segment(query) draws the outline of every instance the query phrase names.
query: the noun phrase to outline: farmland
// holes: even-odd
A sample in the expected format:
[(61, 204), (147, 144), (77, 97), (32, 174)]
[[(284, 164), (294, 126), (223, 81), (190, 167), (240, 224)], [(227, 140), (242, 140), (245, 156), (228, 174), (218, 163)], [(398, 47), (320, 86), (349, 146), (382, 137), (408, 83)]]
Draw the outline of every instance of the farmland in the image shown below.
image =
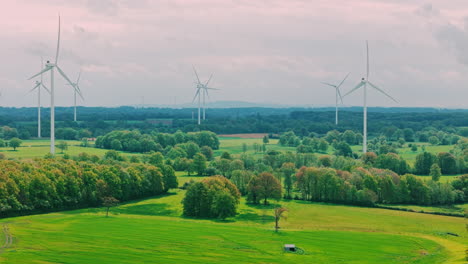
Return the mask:
[[(289, 209), (288, 218), (281, 222), (282, 230), (278, 233), (273, 232), (272, 206), (249, 206), (242, 201), (237, 216), (226, 221), (212, 220), (198, 220), (181, 217), (180, 202), (185, 191), (177, 190), (169, 195), (127, 203), (111, 209), (111, 216), (106, 218), (102, 209), (96, 208), (7, 219), (0, 221), (9, 227), (15, 243), (0, 254), (0, 260), (4, 263), (131, 263), (139, 262), (183, 263), (309, 263), (317, 261), (325, 263), (437, 263), (463, 263), (463, 252), (467, 242), (463, 218), (448, 217), (386, 210), (293, 201), (280, 203)], [(304, 250), (304, 254), (285, 253), (282, 249), (284, 243), (294, 243)], [(446, 233), (459, 234), (459, 238)]]

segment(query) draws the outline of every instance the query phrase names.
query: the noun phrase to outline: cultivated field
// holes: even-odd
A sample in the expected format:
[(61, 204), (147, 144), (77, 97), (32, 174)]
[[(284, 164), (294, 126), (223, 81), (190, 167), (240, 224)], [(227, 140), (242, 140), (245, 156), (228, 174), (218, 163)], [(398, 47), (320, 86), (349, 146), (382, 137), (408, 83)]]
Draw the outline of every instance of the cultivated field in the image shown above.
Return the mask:
[[(304, 202), (299, 201), (281, 202), (289, 211), (287, 220), (281, 222), (282, 229), (278, 234), (273, 231), (272, 206), (248, 206), (242, 200), (238, 216), (226, 221), (189, 219), (181, 217), (181, 200), (185, 191), (177, 190), (168, 195), (129, 203), (111, 209), (111, 216), (106, 218), (103, 209), (89, 209), (32, 216), (3, 219), (0, 223), (7, 227), (14, 242), (0, 253), (0, 262), (6, 263), (282, 263), (464, 263), (464, 250), (468, 243), (464, 219), (460, 218), (375, 209)], [(303, 254), (285, 253), (281, 247), (287, 243), (293, 243), (304, 250)], [(181, 176), (181, 182), (190, 178)], [(461, 235), (456, 237), (446, 233)]]

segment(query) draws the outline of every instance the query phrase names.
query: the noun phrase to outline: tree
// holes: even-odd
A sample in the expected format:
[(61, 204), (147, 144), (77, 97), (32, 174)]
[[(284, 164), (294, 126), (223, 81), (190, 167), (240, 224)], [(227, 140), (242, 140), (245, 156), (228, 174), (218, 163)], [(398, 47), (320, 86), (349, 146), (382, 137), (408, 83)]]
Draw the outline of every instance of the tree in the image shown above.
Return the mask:
[(268, 134), (267, 136), (266, 134), (263, 138), (263, 144), (268, 144), (269, 142)]
[(110, 207), (114, 207), (114, 206), (118, 205), (119, 202), (120, 201), (115, 198), (111, 196), (107, 196), (102, 198), (102, 204), (105, 208), (106, 206), (106, 217), (108, 217), (108, 215)]
[(242, 150), (244, 154), (247, 150), (247, 144), (245, 143), (242, 144)]
[(441, 171), (441, 169), (437, 163), (435, 163), (431, 166), (430, 171), (430, 176), (431, 176), (433, 181), (439, 181), (440, 178), (442, 174)]
[(364, 164), (369, 165), (373, 165), (377, 159), (377, 155), (373, 152), (366, 152), (368, 153), (364, 153), (361, 158), (364, 163)]
[(68, 149), (68, 143), (65, 141), (59, 141), (57, 146), (61, 151), (62, 155), (64, 151)]
[(202, 182), (196, 182), (191, 184), (186, 193), (184, 198), (182, 202), (183, 204), (183, 213), (185, 216), (200, 217), (207, 217), (209, 213), (211, 205), (208, 202), (208, 187)]
[(339, 142), (334, 146), (336, 150), (335, 153), (337, 156), (341, 156), (350, 157), (352, 156), (352, 150), (350, 146), (345, 142)]
[(200, 148), (200, 152), (205, 156), (207, 160), (212, 160), (214, 155), (212, 148), (208, 146), (204, 146)]
[(281, 169), (284, 175), (284, 184), (286, 191), (286, 196), (287, 198), (291, 198), (291, 192), (293, 184), (293, 182), (292, 177), (296, 170), (294, 163), (290, 162), (286, 163), (283, 163)]
[(111, 149), (118, 150), (122, 150), (122, 145), (120, 141), (121, 140), (115, 139), (114, 138), (111, 142)]
[(276, 199), (280, 199), (282, 190), (281, 184), (278, 179), (275, 178), (272, 174), (267, 172), (264, 172), (251, 179), (248, 186), (249, 194), (248, 200), (252, 201), (253, 203), (257, 203), (261, 200), (265, 201), (264, 202), (264, 206), (268, 204), (268, 198)]
[(332, 164), (332, 160), (330, 156), (328, 155), (323, 155), (319, 157), (319, 161), (320, 165), (326, 167), (330, 167)]
[(231, 158), (231, 154), (230, 156), (229, 152), (225, 152), (227, 151), (223, 152), (220, 158), (223, 159), (225, 159), (230, 160)]
[(428, 137), (430, 138), (428, 139), (430, 144), (433, 145), (439, 145), (440, 141), (438, 137), (434, 136), (430, 136), (432, 137)]
[(281, 218), (287, 218), (282, 214), (289, 210), (285, 209), (287, 208), (282, 207), (278, 207), (274, 209), (275, 225), (275, 230), (277, 233), (280, 228), (279, 226), (279, 222)]
[(222, 219), (236, 214), (236, 210), (240, 200), (240, 193), (236, 186), (223, 176), (213, 176), (207, 178), (200, 182), (196, 182), (190, 185), (182, 202), (184, 207), (183, 211), (185, 216), (200, 217), (214, 217)]
[(442, 174), (456, 174), (458, 170), (457, 161), (455, 156), (450, 153), (446, 152), (440, 152), (442, 153), (438, 153), (437, 158), (438, 164), (441, 170)]
[(203, 154), (199, 153), (198, 153), (196, 154), (195, 154), (192, 165), (194, 170), (197, 174), (198, 176), (202, 176), (204, 174), (207, 167), (206, 162), (206, 158)]
[(431, 165), (437, 161), (436, 157), (433, 153), (424, 152), (419, 154), (416, 157), (415, 166), (415, 170), (416, 174), (421, 175), (428, 175), (430, 171)]
[(218, 218), (223, 220), (227, 218), (227, 217), (231, 217), (236, 215), (236, 210), (237, 204), (235, 199), (229, 192), (225, 191), (218, 191), (214, 196), (211, 207), (211, 213)]
[(16, 148), (20, 147), (20, 146), (22, 143), (22, 141), (18, 138), (15, 137), (15, 138), (10, 139), (9, 144), (9, 146), (13, 148), (14, 151), (16, 151)]

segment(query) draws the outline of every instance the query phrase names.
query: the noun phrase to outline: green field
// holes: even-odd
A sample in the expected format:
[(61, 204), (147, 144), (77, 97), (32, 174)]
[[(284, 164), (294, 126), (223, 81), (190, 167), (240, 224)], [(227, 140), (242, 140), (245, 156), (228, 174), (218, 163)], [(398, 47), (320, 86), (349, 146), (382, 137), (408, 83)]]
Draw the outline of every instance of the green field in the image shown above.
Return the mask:
[[(189, 219), (181, 217), (181, 200), (185, 191), (177, 190), (170, 195), (128, 203), (112, 209), (110, 218), (106, 218), (102, 209), (90, 209), (5, 219), (0, 222), (7, 225), (13, 238), (13, 244), (0, 253), (0, 262), (6, 263), (281, 263), (463, 263), (464, 251), (468, 242), (465, 229), (465, 220), (461, 218), (439, 216), (396, 211), (293, 201), (280, 203), (289, 209), (288, 218), (281, 222), (282, 230), (278, 233), (273, 232), (272, 207), (250, 206), (241, 201), (239, 215), (226, 221)], [(287, 243), (292, 243), (304, 250), (304, 254), (285, 253), (281, 247)], [(460, 238), (451, 236), (447, 232), (459, 234)]]
[[(39, 157), (43, 157), (50, 152), (50, 140), (24, 140), (19, 148), (15, 151), (10, 147), (0, 148), (0, 153), (3, 153), (7, 158), (26, 159), (30, 159)], [(68, 144), (68, 149), (63, 152), (72, 156), (76, 156), (81, 153), (85, 152), (91, 155), (96, 155), (102, 157), (109, 150), (94, 148), (91, 142), (89, 147), (80, 147), (81, 141), (65, 140)], [(142, 155), (135, 153), (128, 153), (122, 152), (123, 156)], [(63, 155), (60, 149), (56, 147), (56, 155), (61, 156)], [(56, 140), (56, 144), (61, 141), (63, 140)]]

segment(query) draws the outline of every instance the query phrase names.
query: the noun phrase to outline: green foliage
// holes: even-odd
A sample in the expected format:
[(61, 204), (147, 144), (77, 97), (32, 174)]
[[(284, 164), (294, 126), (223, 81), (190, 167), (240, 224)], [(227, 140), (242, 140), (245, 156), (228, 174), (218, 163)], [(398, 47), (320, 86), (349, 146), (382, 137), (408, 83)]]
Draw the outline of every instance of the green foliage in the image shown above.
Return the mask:
[(61, 151), (62, 154), (65, 150), (69, 149), (68, 148), (68, 143), (65, 141), (59, 141), (57, 145), (57, 149), (58, 147)]
[(421, 175), (428, 175), (430, 171), (430, 167), (438, 160), (434, 154), (426, 152), (422, 152), (424, 153), (421, 153), (416, 156), (415, 169), (416, 174)]
[(193, 167), (193, 171), (197, 173), (199, 176), (204, 175), (205, 171), (207, 167), (207, 161), (204, 155), (200, 153), (197, 153), (194, 157), (192, 165)]
[(207, 131), (203, 131), (195, 133), (184, 133), (179, 131), (175, 134), (161, 133), (154, 132), (149, 134), (143, 134), (138, 130), (124, 130), (122, 131), (113, 131), (102, 136), (98, 137), (95, 144), (97, 148), (120, 150), (132, 152), (139, 152), (162, 151), (162, 148), (178, 146), (184, 149), (189, 158), (192, 158), (196, 153), (200, 151), (200, 147), (207, 146), (213, 149), (219, 149), (219, 141), (215, 133)]
[(182, 202), (183, 206), (183, 213), (185, 216), (196, 217), (207, 217), (224, 219), (228, 217), (236, 215), (236, 211), (240, 198), (240, 194), (236, 186), (223, 176), (214, 176), (206, 178), (202, 181), (191, 184), (186, 193)]
[(439, 181), (440, 178), (442, 174), (441, 171), (441, 169), (437, 163), (434, 163), (431, 167), (429, 176), (430, 175), (431, 176), (433, 181)]
[(22, 140), (18, 138), (14, 137), (16, 138), (11, 138), (9, 142), (9, 146), (12, 147), (15, 152), (16, 150), (16, 148), (20, 147), (22, 143)]
[(118, 163), (114, 161), (109, 165), (92, 163), (87, 161), (82, 162), (69, 159), (52, 158), (50, 159), (38, 159), (26, 162), (5, 160), (0, 160), (0, 208), (1, 214), (25, 214), (31, 212), (58, 210), (81, 207), (95, 206), (101, 203), (105, 197), (113, 197), (119, 200), (124, 201), (161, 194), (177, 186), (177, 180), (172, 169), (167, 165), (161, 169), (152, 165)]
[(260, 203), (263, 199), (263, 204), (266, 205), (268, 204), (268, 199), (280, 199), (281, 197), (282, 189), (280, 181), (271, 174), (272, 173), (264, 172), (258, 175), (253, 177), (250, 181), (248, 185), (248, 201), (255, 203)]

